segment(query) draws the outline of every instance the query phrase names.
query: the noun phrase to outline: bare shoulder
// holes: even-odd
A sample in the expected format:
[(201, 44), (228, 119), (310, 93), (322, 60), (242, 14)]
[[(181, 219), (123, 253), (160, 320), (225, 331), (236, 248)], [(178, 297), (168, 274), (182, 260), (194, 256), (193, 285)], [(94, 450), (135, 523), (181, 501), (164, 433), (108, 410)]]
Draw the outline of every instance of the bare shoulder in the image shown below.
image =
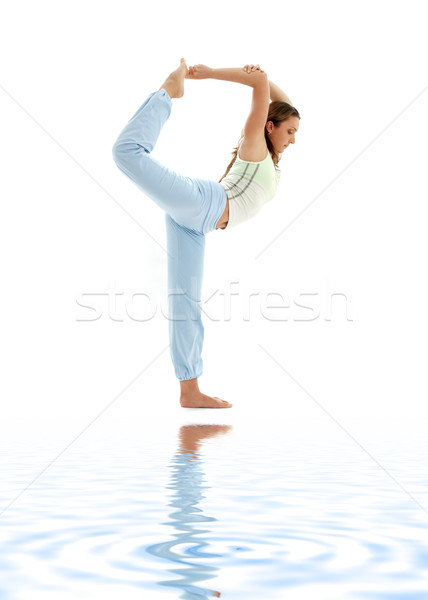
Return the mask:
[(263, 134), (250, 140), (245, 137), (242, 140), (238, 151), (238, 155), (241, 160), (258, 162), (263, 161), (266, 157), (268, 149), (265, 138)]

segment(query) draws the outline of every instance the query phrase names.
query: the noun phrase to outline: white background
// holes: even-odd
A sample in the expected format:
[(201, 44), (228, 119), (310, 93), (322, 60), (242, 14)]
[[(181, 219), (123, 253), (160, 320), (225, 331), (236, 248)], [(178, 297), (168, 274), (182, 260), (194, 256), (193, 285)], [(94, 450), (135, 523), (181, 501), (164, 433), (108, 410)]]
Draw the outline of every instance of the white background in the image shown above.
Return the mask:
[[(1, 207), (1, 406), (3, 430), (18, 436), (14, 419), (20, 415), (59, 431), (70, 422), (76, 434), (111, 403), (100, 419), (142, 416), (234, 420), (268, 418), (277, 426), (293, 417), (327, 418), (325, 410), (346, 428), (357, 422), (372, 426), (388, 416), (399, 423), (410, 416), (421, 422), (427, 416), (426, 349), (427, 342), (426, 225), (427, 182), (425, 177), (428, 97), (426, 9), (424, 2), (230, 2), (216, 5), (197, 2), (16, 2), (5, 5), (0, 23)], [(190, 64), (203, 63), (213, 67), (238, 67), (257, 62), (288, 95), (302, 116), (295, 144), (288, 147), (280, 163), (282, 178), (276, 198), (253, 219), (230, 231), (217, 231), (207, 235), (203, 298), (206, 302), (204, 372), (198, 383), (203, 392), (230, 400), (234, 408), (220, 411), (190, 411), (179, 408), (179, 388), (168, 352), (168, 321), (161, 311), (167, 293), (164, 214), (121, 173), (112, 160), (112, 147), (120, 131), (149, 93), (159, 88), (183, 55)], [(157, 159), (186, 175), (219, 180), (229, 162), (251, 104), (251, 89), (229, 81), (185, 81), (185, 97), (177, 99), (154, 152)], [(273, 321), (262, 314), (263, 295), (278, 291), (290, 305)], [(133, 292), (149, 293), (158, 312), (147, 322), (129, 318), (144, 305), (130, 303)], [(91, 321), (78, 299), (97, 292), (98, 319)], [(231, 318), (224, 320), (222, 295), (232, 283), (239, 294), (230, 298)], [(115, 309), (109, 317), (106, 293), (121, 292)], [(312, 312), (298, 307), (299, 294), (311, 293)], [(254, 294), (248, 320), (244, 310), (250, 294)], [(346, 294), (334, 297), (329, 321), (330, 294)]]

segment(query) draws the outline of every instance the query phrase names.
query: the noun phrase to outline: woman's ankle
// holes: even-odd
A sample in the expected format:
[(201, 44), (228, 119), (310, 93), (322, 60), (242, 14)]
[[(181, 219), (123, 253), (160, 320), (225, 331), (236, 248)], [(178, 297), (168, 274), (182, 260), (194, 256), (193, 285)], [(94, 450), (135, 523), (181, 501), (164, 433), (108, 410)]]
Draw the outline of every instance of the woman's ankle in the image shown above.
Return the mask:
[(177, 97), (177, 86), (172, 81), (168, 81), (168, 78), (164, 83), (158, 90), (163, 89), (167, 92), (171, 99)]
[(194, 379), (184, 380), (180, 380), (181, 395), (184, 396), (201, 393), (200, 392), (198, 384), (198, 380), (199, 379), (195, 378)]

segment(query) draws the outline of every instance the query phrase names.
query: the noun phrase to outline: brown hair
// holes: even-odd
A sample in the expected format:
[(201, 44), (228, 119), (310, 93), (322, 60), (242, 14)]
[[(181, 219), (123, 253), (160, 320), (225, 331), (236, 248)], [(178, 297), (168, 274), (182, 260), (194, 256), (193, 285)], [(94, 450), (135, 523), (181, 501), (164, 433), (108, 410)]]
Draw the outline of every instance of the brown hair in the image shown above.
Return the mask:
[[(289, 117), (294, 116), (301, 118), (296, 108), (288, 103), (283, 101), (272, 101), (269, 105), (269, 109), (266, 123), (271, 120), (274, 124), (274, 126), (279, 126), (281, 122), (286, 121)], [(275, 168), (278, 169), (279, 156), (275, 151), (266, 128), (264, 129), (266, 143), (273, 160)], [(228, 173), (236, 160), (238, 154), (239, 146), (244, 135), (244, 130), (243, 130), (237, 144), (232, 153), (233, 157), (226, 170), (226, 171), (219, 181), (220, 182)]]

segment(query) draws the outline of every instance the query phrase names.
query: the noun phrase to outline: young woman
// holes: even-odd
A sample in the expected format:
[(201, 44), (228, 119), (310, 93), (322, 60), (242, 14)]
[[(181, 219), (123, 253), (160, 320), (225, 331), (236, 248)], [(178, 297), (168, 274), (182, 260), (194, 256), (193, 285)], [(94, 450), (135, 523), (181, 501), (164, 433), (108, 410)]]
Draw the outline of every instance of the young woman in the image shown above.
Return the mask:
[[(160, 88), (150, 94), (124, 127), (113, 147), (113, 157), (116, 164), (133, 182), (165, 212), (168, 259), (168, 306), (170, 353), (176, 376), (180, 382), (180, 403), (182, 407), (229, 408), (232, 404), (217, 397), (211, 397), (199, 391), (198, 380), (203, 371), (202, 349), (204, 337), (204, 329), (201, 317), (201, 298), (206, 234), (217, 229), (229, 229), (253, 217), (276, 193), (280, 172), (277, 166), (282, 153), (290, 143), (295, 143), (295, 134), (298, 130), (300, 115), (284, 92), (269, 80), (266, 74), (259, 66), (247, 65), (243, 68), (229, 68), (215, 69), (200, 64), (188, 68), (183, 57), (179, 67), (169, 75)], [(181, 98), (184, 94), (184, 81), (186, 79), (219, 79), (243, 84), (253, 88), (251, 109), (232, 159), (223, 177), (218, 181), (186, 177), (168, 168), (155, 159), (152, 153), (161, 130), (171, 112), (173, 98)]]

